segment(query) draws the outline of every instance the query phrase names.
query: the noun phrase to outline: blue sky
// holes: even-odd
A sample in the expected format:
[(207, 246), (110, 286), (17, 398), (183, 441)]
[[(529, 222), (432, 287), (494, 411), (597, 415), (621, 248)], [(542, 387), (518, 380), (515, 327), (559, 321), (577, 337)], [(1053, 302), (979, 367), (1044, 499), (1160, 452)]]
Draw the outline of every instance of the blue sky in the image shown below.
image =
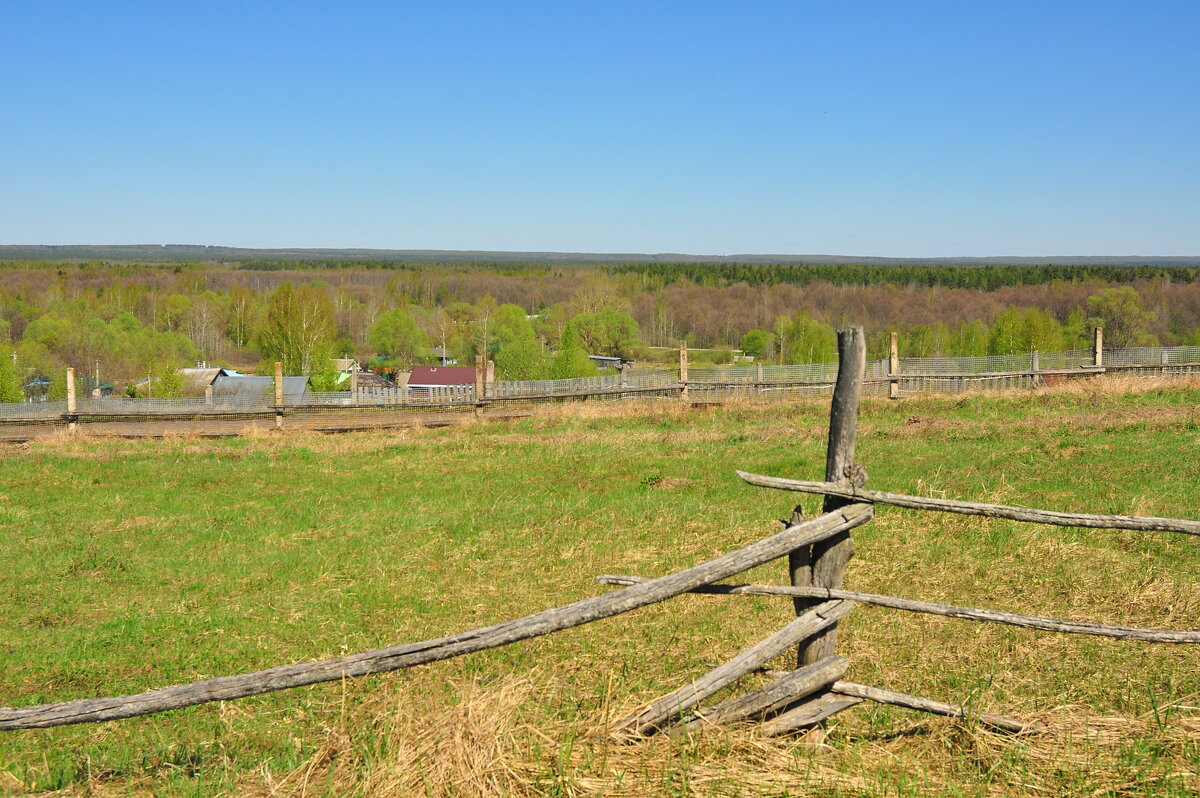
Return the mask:
[(0, 243), (183, 243), (259, 247), (343, 247), (634, 252), (841, 254), (895, 256), (1200, 254), (1200, 2), (669, 3), (661, 2), (331, 3), (300, 2), (108, 3), (10, 2), (0, 10)]

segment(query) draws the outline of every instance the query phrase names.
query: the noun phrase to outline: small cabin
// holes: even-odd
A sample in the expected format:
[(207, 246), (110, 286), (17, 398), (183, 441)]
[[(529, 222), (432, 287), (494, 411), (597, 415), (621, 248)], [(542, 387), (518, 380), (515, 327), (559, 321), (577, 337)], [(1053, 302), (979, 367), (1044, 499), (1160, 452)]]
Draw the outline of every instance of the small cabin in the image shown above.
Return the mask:
[(417, 395), (430, 393), (435, 389), (453, 387), (475, 386), (476, 371), (473, 367), (450, 366), (414, 366), (408, 380), (408, 386)]

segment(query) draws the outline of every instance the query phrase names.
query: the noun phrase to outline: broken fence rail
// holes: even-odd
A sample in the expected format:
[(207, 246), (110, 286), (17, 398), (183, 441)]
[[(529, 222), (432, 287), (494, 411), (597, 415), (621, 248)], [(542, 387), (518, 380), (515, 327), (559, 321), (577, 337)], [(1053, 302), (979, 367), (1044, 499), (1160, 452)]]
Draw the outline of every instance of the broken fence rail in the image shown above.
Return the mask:
[(234, 699), (318, 683), (402, 669), (496, 647), (607, 618), (669, 599), (699, 586), (724, 579), (777, 558), (796, 548), (843, 532), (868, 521), (874, 512), (869, 504), (854, 504), (787, 528), (778, 533), (691, 568), (652, 581), (483, 628), (444, 637), (315, 662), (300, 663), (158, 689), (140, 694), (68, 701), (28, 707), (0, 707), (0, 730), (38, 728), (127, 718), (211, 702)]

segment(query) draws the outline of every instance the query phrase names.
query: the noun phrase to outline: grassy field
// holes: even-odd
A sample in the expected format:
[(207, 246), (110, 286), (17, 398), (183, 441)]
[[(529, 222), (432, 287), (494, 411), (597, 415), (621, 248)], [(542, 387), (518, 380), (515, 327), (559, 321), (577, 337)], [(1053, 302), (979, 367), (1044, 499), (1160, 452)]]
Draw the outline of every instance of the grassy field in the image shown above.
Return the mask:
[[(606, 591), (592, 579), (601, 572), (664, 575), (775, 531), (799, 496), (745, 486), (733, 469), (810, 479), (823, 476), (828, 401), (690, 410), (675, 405), (573, 405), (510, 422), (329, 436), (297, 432), (222, 440), (53, 440), (0, 450), (0, 707), (121, 693), (461, 631)], [(434, 795), (1195, 795), (1200, 785), (1200, 649), (1057, 635), (859, 606), (844, 624), (838, 650), (853, 659), (848, 679), (1046, 722), (1048, 734), (1012, 738), (974, 724), (865, 704), (837, 716), (825, 730), (786, 740), (762, 740), (749, 728), (622, 746), (605, 737), (605, 724), (703, 672), (784, 624), (793, 615), (790, 600), (689, 595), (646, 610), (514, 646), (406, 671), (107, 724), (0, 734), (0, 793), (64, 790), (69, 794)], [(864, 403), (857, 455), (878, 489), (1092, 512), (1200, 517), (1200, 383), (1155, 386), (1107, 381), (1044, 392)], [(1056, 528), (881, 508), (873, 522), (855, 531), (858, 549), (846, 583), (853, 589), (1066, 618), (1183, 629), (1200, 627), (1200, 539), (1179, 535)], [(784, 564), (772, 562), (744, 581), (783, 582)]]

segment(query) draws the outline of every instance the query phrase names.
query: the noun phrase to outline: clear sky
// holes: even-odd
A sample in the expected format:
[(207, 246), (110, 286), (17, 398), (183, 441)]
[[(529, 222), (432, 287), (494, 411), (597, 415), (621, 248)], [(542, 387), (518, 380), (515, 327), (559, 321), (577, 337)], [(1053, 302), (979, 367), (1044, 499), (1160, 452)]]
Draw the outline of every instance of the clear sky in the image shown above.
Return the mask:
[(1081, 255), (1200, 255), (1200, 2), (973, 2), (518, 2), (23, 2), (8, 0), (0, 19), (0, 244), (179, 243), (258, 247), (343, 247), (632, 252), (844, 254), (892, 256)]

